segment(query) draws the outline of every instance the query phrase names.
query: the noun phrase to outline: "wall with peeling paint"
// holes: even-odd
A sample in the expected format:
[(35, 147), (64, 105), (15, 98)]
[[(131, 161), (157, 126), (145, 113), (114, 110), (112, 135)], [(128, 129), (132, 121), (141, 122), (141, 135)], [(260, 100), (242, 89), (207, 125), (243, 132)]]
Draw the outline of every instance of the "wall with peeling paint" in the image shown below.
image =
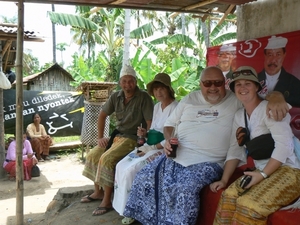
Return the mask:
[(239, 41), (267, 36), (277, 34), (295, 31), (300, 30), (300, 0), (258, 0), (258, 1), (239, 6), (237, 8), (237, 22), (238, 20), (237, 29), (237, 40)]

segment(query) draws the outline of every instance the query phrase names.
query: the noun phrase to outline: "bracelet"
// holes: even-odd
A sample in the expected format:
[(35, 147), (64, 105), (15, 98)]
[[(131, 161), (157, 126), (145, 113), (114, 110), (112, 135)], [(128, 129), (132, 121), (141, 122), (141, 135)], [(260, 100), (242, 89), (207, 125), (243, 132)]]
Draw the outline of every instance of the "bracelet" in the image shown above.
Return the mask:
[(260, 171), (260, 173), (263, 177), (264, 179), (268, 178), (268, 175), (262, 171)]

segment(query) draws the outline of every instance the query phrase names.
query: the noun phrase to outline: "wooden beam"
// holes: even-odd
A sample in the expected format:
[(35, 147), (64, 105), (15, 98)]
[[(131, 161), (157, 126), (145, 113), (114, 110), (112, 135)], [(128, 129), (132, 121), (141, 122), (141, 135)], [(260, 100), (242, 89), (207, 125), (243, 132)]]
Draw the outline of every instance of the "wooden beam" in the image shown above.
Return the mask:
[(226, 10), (224, 14), (218, 23), (217, 26), (222, 24), (227, 16), (232, 10), (235, 6), (234, 4), (233, 4), (229, 6), (227, 10)]
[(7, 50), (10, 49), (12, 42), (12, 40), (7, 40), (4, 47), (3, 46), (2, 53), (2, 58), (3, 58)]
[(128, 0), (117, 0), (111, 3), (110, 4), (114, 5), (118, 5), (123, 3), (127, 1)]
[(184, 8), (182, 9), (186, 10), (189, 10), (200, 7), (213, 3), (219, 0), (207, 0), (196, 4), (191, 5)]

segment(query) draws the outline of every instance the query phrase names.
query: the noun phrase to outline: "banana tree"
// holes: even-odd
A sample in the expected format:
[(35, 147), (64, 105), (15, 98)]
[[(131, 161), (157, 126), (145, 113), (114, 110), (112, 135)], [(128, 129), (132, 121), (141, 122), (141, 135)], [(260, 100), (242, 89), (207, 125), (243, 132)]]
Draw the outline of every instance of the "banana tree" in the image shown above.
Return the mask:
[[(118, 49), (122, 49), (124, 40), (123, 38), (124, 30), (123, 32), (124, 22), (124, 10), (120, 9), (106, 9), (102, 8), (92, 12), (91, 8), (85, 7), (80, 11), (81, 15), (76, 15), (66, 14), (60, 13), (48, 12), (50, 19), (53, 23), (65, 26), (71, 25), (72, 29), (78, 32), (76, 37), (77, 41), (76, 43), (81, 44), (80, 46), (88, 45), (91, 52), (97, 44), (101, 47), (102, 51), (106, 54), (109, 61), (111, 61), (115, 58), (120, 58), (118, 54), (123, 53)], [(154, 33), (150, 30), (154, 27), (150, 23), (142, 26), (130, 33), (130, 36), (141, 39), (145, 38)], [(115, 72), (119, 70), (122, 64), (118, 65), (113, 65), (119, 67), (112, 70), (110, 66), (109, 70), (105, 72), (109, 80), (112, 80), (112, 77), (115, 77)]]

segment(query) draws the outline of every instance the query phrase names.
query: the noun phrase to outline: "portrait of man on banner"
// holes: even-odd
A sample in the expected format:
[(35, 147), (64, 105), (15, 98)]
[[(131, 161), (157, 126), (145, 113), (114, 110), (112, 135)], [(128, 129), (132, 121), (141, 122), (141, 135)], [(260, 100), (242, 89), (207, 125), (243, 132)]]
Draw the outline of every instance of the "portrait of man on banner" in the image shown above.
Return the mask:
[(286, 46), (288, 42), (287, 38), (279, 36), (273, 36), (268, 39), (268, 43), (264, 50), (264, 68), (258, 75), (259, 80), (263, 88), (259, 93), (263, 98), (269, 93), (275, 90), (281, 92), (284, 96), (287, 102), (293, 106), (300, 107), (300, 80), (293, 75), (287, 72), (282, 65), (286, 57)]

